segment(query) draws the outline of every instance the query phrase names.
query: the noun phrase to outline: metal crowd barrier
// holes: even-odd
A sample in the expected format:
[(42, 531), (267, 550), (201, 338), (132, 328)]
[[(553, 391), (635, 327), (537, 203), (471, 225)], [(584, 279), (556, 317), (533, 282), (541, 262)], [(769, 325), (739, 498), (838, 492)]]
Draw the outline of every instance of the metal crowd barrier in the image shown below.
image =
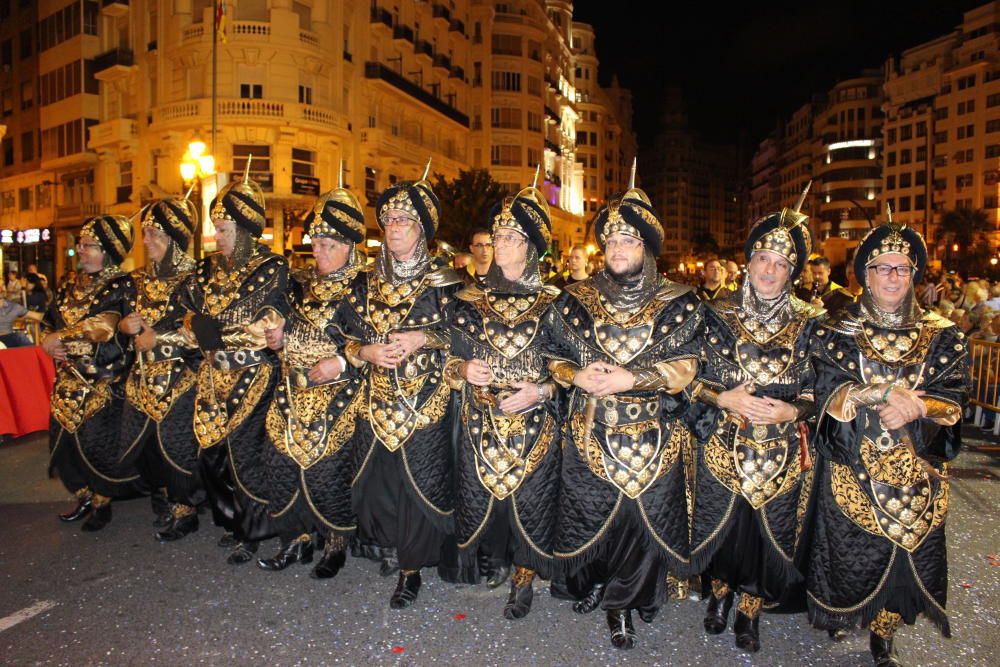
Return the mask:
[[(969, 339), (969, 350), (971, 359), (970, 368), (972, 387), (969, 405), (974, 407), (974, 421), (976, 425), (981, 427), (985, 423), (986, 411), (1000, 413), (1000, 343), (976, 339)], [(994, 435), (1000, 435), (1000, 414), (994, 418), (992, 431)]]

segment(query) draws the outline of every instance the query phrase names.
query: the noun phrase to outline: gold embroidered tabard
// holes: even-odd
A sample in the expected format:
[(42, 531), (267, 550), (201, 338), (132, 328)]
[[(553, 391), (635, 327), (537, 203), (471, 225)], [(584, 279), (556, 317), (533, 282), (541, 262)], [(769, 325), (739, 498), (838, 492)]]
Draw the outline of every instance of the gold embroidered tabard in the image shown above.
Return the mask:
[(895, 444), (885, 450), (867, 437), (863, 437), (860, 452), (860, 464), (855, 467), (834, 463), (831, 478), (832, 493), (838, 506), (851, 521), (868, 532), (882, 536), (909, 552), (916, 550), (933, 530), (945, 521), (949, 499), (949, 482), (945, 480), (934, 483), (907, 446)]
[[(204, 294), (204, 304), (207, 314), (220, 319), (225, 323), (245, 323), (251, 321), (266, 295), (271, 289), (271, 282), (277, 279), (277, 269), (272, 266), (266, 271), (262, 271), (254, 280), (250, 280), (251, 275), (264, 263), (276, 256), (256, 252), (245, 264), (234, 271), (227, 271), (219, 263), (219, 257), (213, 257), (210, 265), (206, 265), (198, 277), (198, 282)], [(229, 309), (236, 302), (236, 308)], [(212, 275), (206, 275), (210, 270)], [(260, 298), (254, 297), (261, 294)]]
[(663, 430), (659, 417), (659, 399), (655, 397), (648, 399), (625, 396), (610, 396), (597, 399), (594, 424), (589, 442), (585, 442), (585, 416), (582, 410), (575, 410), (571, 418), (575, 446), (582, 459), (586, 460), (591, 470), (596, 476), (609, 482), (631, 499), (637, 498), (657, 480), (668, 472), (678, 460), (682, 446), (688, 435), (686, 429), (669, 429), (670, 438), (664, 443)]
[(183, 273), (164, 278), (155, 277), (150, 275), (145, 271), (136, 271), (132, 273), (137, 292), (136, 310), (149, 325), (157, 325), (173, 308), (169, 302), (177, 286), (187, 278), (187, 274)]
[[(298, 388), (290, 384), (278, 388), (275, 399), (270, 405), (266, 419), (266, 427), (270, 438), (279, 451), (293, 459), (304, 471), (322, 459), (339, 451), (353, 435), (360, 405), (359, 392), (353, 383), (347, 381), (302, 388)], [(332, 419), (331, 412), (338, 412)], [(331, 410), (331, 404), (337, 409)]]
[(57, 374), (50, 403), (51, 416), (67, 431), (75, 434), (81, 425), (104, 407), (110, 399), (110, 380), (101, 380), (91, 384), (67, 369), (62, 369)]
[(273, 371), (271, 365), (266, 363), (233, 370), (221, 370), (207, 360), (199, 368), (194, 413), (194, 431), (200, 446), (206, 448), (217, 444), (239, 427), (262, 399)]
[(126, 383), (125, 391), (128, 402), (158, 423), (166, 417), (176, 400), (195, 385), (197, 377), (180, 358), (170, 358), (167, 352), (168, 358), (155, 361), (145, 360), (141, 363), (136, 361)]
[(524, 414), (506, 414), (495, 408), (477, 409), (470, 401), (463, 412), (463, 426), (467, 431), (476, 461), (476, 472), (480, 482), (497, 500), (503, 500), (518, 489), (522, 483), (538, 466), (550, 449), (555, 432), (555, 421), (544, 409), (536, 409)]
[[(390, 451), (395, 451), (406, 443), (418, 429), (425, 428), (439, 421), (445, 414), (450, 396), (450, 389), (440, 376), (440, 372), (427, 373), (411, 378), (400, 378), (397, 372), (376, 367), (372, 369), (369, 379), (370, 385), (368, 406), (368, 417), (376, 438)], [(435, 385), (423, 404), (419, 403), (419, 394), (427, 382)], [(430, 354), (418, 352), (416, 356), (427, 358)]]
[(749, 426), (740, 429), (728, 422), (723, 422), (704, 447), (705, 464), (716, 479), (734, 492), (741, 494), (754, 509), (758, 509), (774, 499), (794, 489), (801, 474), (801, 464), (798, 454), (798, 433), (794, 423)]
[(544, 290), (536, 294), (532, 294), (500, 297), (490, 294), (483, 298), (477, 299), (474, 303), (482, 318), (485, 337), (490, 346), (506, 360), (513, 360), (527, 349), (537, 334), (539, 321), (546, 309), (555, 297)]

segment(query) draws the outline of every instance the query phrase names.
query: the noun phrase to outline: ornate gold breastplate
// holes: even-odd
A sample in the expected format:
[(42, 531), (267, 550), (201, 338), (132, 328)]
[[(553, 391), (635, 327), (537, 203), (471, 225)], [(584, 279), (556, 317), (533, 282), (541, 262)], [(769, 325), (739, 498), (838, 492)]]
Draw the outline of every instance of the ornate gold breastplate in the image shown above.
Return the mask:
[(798, 453), (799, 436), (795, 424), (762, 425), (748, 426), (740, 430), (730, 422), (724, 422), (705, 446), (704, 453), (706, 466), (715, 478), (734, 492), (742, 495), (753, 508), (757, 509), (794, 488), (801, 474), (801, 464)]
[(507, 414), (489, 407), (478, 409), (469, 403), (462, 419), (469, 435), (476, 461), (476, 473), (481, 484), (498, 500), (502, 500), (517, 490), (548, 452), (555, 432), (555, 422), (544, 410), (538, 409), (526, 414)]
[[(663, 306), (662, 302), (654, 298), (643, 306), (632, 310), (624, 310), (615, 308), (605, 300), (595, 286), (587, 284), (577, 288), (574, 292), (578, 299), (593, 316), (593, 335), (598, 347), (618, 364), (624, 366), (633, 360), (651, 344), (656, 316)], [(578, 326), (580, 322), (576, 321), (572, 325)]]
[(532, 295), (520, 295), (504, 297), (488, 294), (474, 303), (483, 320), (484, 330), (487, 341), (494, 350), (508, 360), (513, 359), (526, 350), (534, 339), (537, 333), (539, 320), (554, 297), (543, 291)]
[(156, 324), (165, 316), (170, 308), (170, 299), (176, 286), (184, 279), (183, 275), (175, 276), (165, 279), (155, 278), (143, 273), (135, 276), (138, 297), (136, 304), (136, 310), (148, 324)]

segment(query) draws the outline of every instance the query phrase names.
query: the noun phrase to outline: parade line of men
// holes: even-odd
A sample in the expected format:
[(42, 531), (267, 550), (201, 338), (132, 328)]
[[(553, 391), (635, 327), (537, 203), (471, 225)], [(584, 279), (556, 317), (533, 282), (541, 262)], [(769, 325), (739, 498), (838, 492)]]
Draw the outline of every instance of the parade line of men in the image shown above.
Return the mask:
[(920, 310), (913, 289), (927, 263), (926, 243), (915, 230), (888, 221), (867, 233), (853, 264), (863, 294), (834, 312), (794, 296), (793, 285), (808, 263), (813, 242), (800, 203), (755, 222), (744, 247), (748, 275), (732, 289), (705, 290), (711, 301), (661, 276), (655, 268), (664, 233), (647, 196), (633, 185), (596, 214), (594, 229), (606, 262), (602, 271), (557, 287), (543, 283), (538, 261), (552, 243), (548, 204), (534, 185), (496, 203), (478, 240), (495, 248), (494, 260), (468, 280), (430, 254), (441, 206), (425, 178), (391, 186), (376, 202), (382, 244), (373, 262), (366, 265), (364, 208), (343, 186), (321, 196), (305, 223), (316, 265), (297, 273), (259, 241), (266, 223), (263, 191), (247, 176), (224, 187), (210, 211), (219, 251), (197, 262), (187, 252), (199, 225), (196, 207), (180, 196), (150, 203), (137, 214), (148, 264), (128, 275), (119, 268), (134, 244), (133, 220), (111, 214), (86, 220), (78, 243), (79, 277), (61, 290), (46, 316), (44, 348), (58, 365), (51, 405), (51, 464), (78, 503), (60, 518), (96, 532), (112, 521), (112, 499), (151, 495), (160, 542), (172, 542), (198, 530), (200, 512), (226, 531), (220, 542), (233, 566), (253, 560), (262, 541), (278, 536), (281, 549), (256, 563), (268, 571), (317, 560), (311, 575), (334, 578), (350, 554), (375, 561), (382, 576), (398, 575), (389, 606), (404, 609), (418, 599), (423, 568), (435, 567), (445, 581), (510, 587), (502, 616), (518, 620), (531, 612), (534, 578), (548, 579), (553, 596), (571, 600), (578, 614), (603, 609), (614, 647), (634, 647), (633, 612), (650, 624), (674, 591), (694, 579), (707, 599), (704, 628), (711, 635), (732, 628), (738, 648), (759, 651), (763, 610), (808, 611), (809, 621), (838, 641), (853, 627), (867, 627), (875, 665), (899, 665), (892, 641), (898, 628), (924, 614), (948, 637), (945, 525), (949, 494), (947, 464), (960, 449), (960, 420), (968, 389), (966, 340), (952, 322)]

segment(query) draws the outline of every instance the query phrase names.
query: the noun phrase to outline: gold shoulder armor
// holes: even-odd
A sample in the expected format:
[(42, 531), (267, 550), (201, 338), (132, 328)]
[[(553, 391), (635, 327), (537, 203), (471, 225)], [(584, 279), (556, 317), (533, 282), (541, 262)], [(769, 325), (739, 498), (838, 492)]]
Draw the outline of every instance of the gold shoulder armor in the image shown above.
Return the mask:
[(956, 326), (955, 323), (933, 311), (926, 311), (921, 318), (922, 323), (933, 328), (945, 329), (954, 326)]
[(682, 284), (671, 281), (665, 281), (657, 291), (655, 298), (660, 301), (667, 302), (671, 301), (687, 293), (696, 291), (693, 286)]
[(791, 294), (790, 301), (793, 311), (808, 318), (815, 318), (824, 316), (827, 312), (825, 308), (802, 300)]
[(452, 267), (442, 267), (430, 272), (427, 276), (427, 281), (430, 286), (435, 287), (441, 287), (455, 284), (463, 282), (461, 277)]
[(471, 285), (459, 290), (455, 296), (457, 298), (467, 302), (474, 302), (482, 298), (485, 293), (477, 285)]
[(838, 333), (853, 336), (857, 334), (862, 328), (861, 322), (851, 313), (845, 308), (832, 315), (823, 322), (824, 326)]

